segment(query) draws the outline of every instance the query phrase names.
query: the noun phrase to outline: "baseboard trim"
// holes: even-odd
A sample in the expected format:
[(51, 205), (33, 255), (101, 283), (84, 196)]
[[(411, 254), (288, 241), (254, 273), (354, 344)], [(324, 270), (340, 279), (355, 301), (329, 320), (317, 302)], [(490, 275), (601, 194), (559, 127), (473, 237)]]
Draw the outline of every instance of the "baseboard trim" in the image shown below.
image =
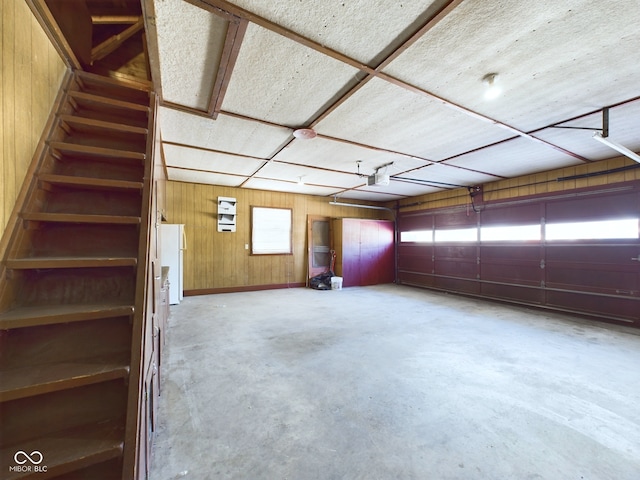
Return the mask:
[(184, 290), (184, 296), (193, 296), (226, 293), (232, 293), (256, 291), (277, 289), (298, 288), (306, 287), (305, 282), (295, 282), (297, 283), (281, 284), (255, 285), (248, 286), (226, 287), (202, 289), (198, 289)]

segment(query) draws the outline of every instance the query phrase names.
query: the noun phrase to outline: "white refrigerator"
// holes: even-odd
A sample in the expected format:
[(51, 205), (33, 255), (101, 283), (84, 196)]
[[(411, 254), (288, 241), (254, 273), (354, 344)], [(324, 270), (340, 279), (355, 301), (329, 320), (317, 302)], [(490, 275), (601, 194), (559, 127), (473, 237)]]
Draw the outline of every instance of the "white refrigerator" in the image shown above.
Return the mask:
[(183, 297), (183, 253), (186, 248), (186, 241), (183, 224), (160, 224), (160, 253), (162, 266), (169, 267), (168, 277), (169, 279), (170, 305), (179, 304)]

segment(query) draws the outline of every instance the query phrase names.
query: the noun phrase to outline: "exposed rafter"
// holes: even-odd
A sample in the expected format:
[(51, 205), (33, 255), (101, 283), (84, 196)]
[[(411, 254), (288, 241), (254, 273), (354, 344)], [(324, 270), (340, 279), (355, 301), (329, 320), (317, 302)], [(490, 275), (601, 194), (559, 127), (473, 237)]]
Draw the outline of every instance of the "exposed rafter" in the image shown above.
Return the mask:
[(209, 115), (215, 118), (220, 111), (226, 90), (229, 84), (232, 72), (239, 53), (241, 44), (249, 22), (245, 19), (237, 18), (229, 23), (221, 60), (219, 65), (208, 111)]
[(142, 30), (144, 26), (144, 22), (142, 17), (138, 17), (140, 18), (132, 25), (120, 33), (112, 36), (95, 47), (91, 51), (91, 62), (99, 61), (115, 51), (134, 35)]
[(131, 25), (137, 23), (142, 17), (138, 15), (92, 15), (91, 20), (94, 25)]

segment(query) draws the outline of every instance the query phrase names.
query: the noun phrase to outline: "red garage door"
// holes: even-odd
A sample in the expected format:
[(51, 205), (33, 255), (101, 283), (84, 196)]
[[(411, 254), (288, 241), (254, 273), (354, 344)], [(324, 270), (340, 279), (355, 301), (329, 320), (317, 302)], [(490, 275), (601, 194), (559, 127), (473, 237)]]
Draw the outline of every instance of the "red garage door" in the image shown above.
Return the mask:
[(640, 325), (640, 247), (638, 219), (640, 215), (640, 189), (637, 182), (600, 190), (588, 189), (558, 195), (487, 204), (478, 212), (465, 209), (400, 213), (398, 220), (400, 242), (398, 250), (398, 279), (402, 283), (579, 313)]

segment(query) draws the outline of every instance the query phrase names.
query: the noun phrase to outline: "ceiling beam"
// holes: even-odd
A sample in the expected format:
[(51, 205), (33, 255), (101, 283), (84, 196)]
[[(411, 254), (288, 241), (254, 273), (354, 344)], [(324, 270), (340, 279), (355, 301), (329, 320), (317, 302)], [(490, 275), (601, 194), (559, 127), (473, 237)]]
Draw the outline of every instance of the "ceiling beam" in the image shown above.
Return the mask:
[(590, 163), (590, 160), (576, 153), (570, 151), (552, 143), (538, 138), (533, 135), (518, 129), (505, 123), (482, 114), (439, 96), (431, 92), (412, 85), (382, 72), (378, 72), (378, 77), (398, 86), (411, 91), (414, 93), (436, 100), (445, 106), (471, 117), (497, 126), (506, 130), (514, 134), (554, 149), (583, 162)]
[[(379, 147), (364, 144), (340, 138), (319, 134), (316, 138), (323, 138), (328, 140), (351, 145), (378, 152), (387, 153), (425, 162), (425, 165), (409, 169), (399, 173), (398, 175), (402, 175), (424, 167), (444, 162), (474, 151), (480, 150), (486, 147), (481, 147), (440, 161), (436, 161), (421, 157)], [(258, 173), (263, 166), (272, 161), (278, 163), (305, 166), (291, 162), (286, 162), (274, 159), (277, 155), (296, 139), (291, 138), (280, 148), (268, 158), (264, 158), (247, 155), (241, 155), (217, 150), (204, 147), (195, 146), (169, 141), (163, 141), (163, 145), (170, 145), (200, 150), (210, 152), (255, 159), (264, 161), (264, 164), (259, 168), (248, 178), (253, 178), (254, 175)], [(279, 128), (293, 129), (291, 127), (262, 120), (231, 112), (221, 111), (220, 114), (231, 117)], [(502, 179), (507, 178), (502, 176), (466, 167), (442, 163), (442, 165), (458, 169), (486, 175)], [(206, 116), (204, 112), (187, 109), (179, 105), (171, 104), (166, 104), (162, 106), (180, 111), (185, 111), (189, 113), (195, 113), (201, 116)], [(322, 167), (313, 166), (308, 168), (344, 173), (344, 171), (329, 169)], [(516, 137), (505, 140), (489, 145), (492, 146), (510, 140)]]
[(375, 68), (376, 72), (380, 72), (394, 60), (407, 50), (423, 36), (437, 25), (465, 0), (450, 0), (444, 4), (440, 10), (412, 35), (388, 56)]
[(498, 120), (494, 119), (416, 86), (391, 76), (380, 71), (411, 46), (461, 4), (465, 0), (449, 0), (437, 14), (428, 21), (407, 40), (376, 67), (374, 68), (333, 50), (280, 25), (234, 5), (225, 0), (187, 0), (193, 5), (206, 5), (212, 8), (224, 11), (245, 19), (312, 49), (360, 70), (369, 75), (344, 96), (339, 99), (323, 113), (312, 121), (310, 125), (315, 125), (324, 118), (368, 82), (371, 78), (376, 77), (417, 94), (432, 98), (445, 105), (466, 115), (507, 130), (518, 136), (523, 137), (589, 164), (591, 160), (552, 143), (541, 139)]
[(141, 6), (144, 18), (146, 42), (146, 48), (148, 53), (147, 58), (151, 75), (151, 79), (161, 106), (164, 101), (164, 97), (162, 93), (162, 85), (159, 60), (158, 30), (157, 32), (155, 8), (153, 0), (141, 0)]
[(201, 151), (206, 152), (213, 153), (246, 159), (250, 159), (262, 161), (266, 160), (263, 158), (245, 154), (232, 153), (208, 148), (194, 145), (165, 140), (162, 140), (162, 144), (165, 145), (178, 147)]
[(239, 7), (225, 0), (186, 0), (190, 3), (201, 7), (207, 9), (206, 7), (212, 8), (235, 15), (246, 20), (303, 45), (341, 62), (368, 73), (374, 73), (373, 69), (365, 64), (320, 44), (278, 24)]
[[(360, 147), (370, 150), (397, 155), (417, 160), (424, 161), (426, 165), (436, 163), (436, 161), (418, 156), (370, 145), (364, 144), (349, 140), (322, 134), (318, 134), (316, 138), (322, 138), (333, 141)], [(295, 127), (278, 124), (263, 120), (232, 112), (223, 111), (219, 112), (224, 115), (248, 121), (259, 123), (270, 126), (295, 130)], [(294, 141), (293, 137), (290, 141)]]
[(221, 59), (215, 81), (208, 110), (209, 115), (215, 119), (221, 108), (224, 97), (231, 78), (231, 75), (236, 62), (245, 33), (249, 22), (246, 19), (236, 18), (236, 20), (229, 22)]
[(347, 92), (311, 122), (310, 128), (312, 128), (328, 116), (341, 105), (358, 91), (372, 79), (376, 77), (379, 72), (406, 50), (430, 30), (433, 28), (464, 0), (449, 0), (435, 15), (430, 18), (415, 32), (405, 41), (376, 66), (373, 72), (369, 73), (356, 85)]

